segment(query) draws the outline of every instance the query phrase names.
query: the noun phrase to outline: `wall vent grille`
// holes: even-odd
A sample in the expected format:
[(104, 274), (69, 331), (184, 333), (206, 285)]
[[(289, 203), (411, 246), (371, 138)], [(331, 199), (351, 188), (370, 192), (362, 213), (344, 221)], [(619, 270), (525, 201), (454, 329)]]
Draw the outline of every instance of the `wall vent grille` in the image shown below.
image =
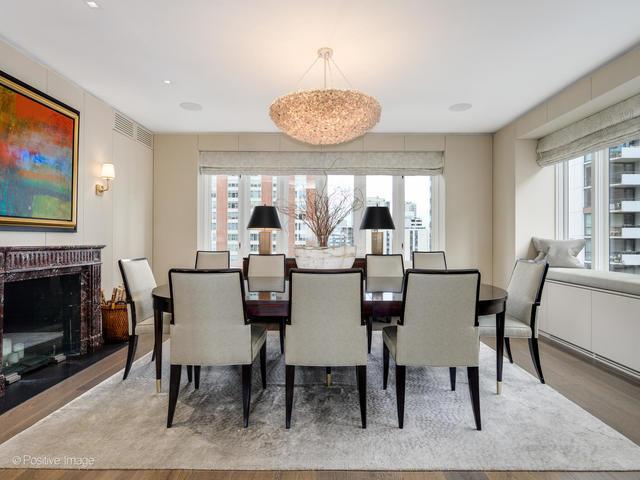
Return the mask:
[(122, 114), (116, 111), (114, 118), (114, 130), (115, 130), (131, 138), (134, 138), (134, 122), (129, 119)]
[(153, 136), (152, 132), (143, 127), (131, 120), (120, 112), (115, 111), (114, 116), (114, 124), (113, 129), (118, 132), (130, 138), (135, 140), (152, 149), (153, 149)]
[(144, 128), (139, 125), (136, 125), (136, 140), (150, 148), (153, 148), (153, 134), (148, 130)]

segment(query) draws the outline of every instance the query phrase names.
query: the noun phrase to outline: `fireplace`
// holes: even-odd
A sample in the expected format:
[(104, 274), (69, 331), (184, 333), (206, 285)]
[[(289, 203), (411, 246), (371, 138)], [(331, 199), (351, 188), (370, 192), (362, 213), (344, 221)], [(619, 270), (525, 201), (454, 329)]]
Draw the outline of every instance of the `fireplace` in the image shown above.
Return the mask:
[(15, 379), (48, 364), (62, 361), (71, 356), (80, 356), (102, 348), (102, 327), (99, 305), (101, 253), (102, 246), (70, 246), (66, 247), (0, 247), (0, 338), (2, 342), (0, 373), (0, 396), (4, 393), (5, 379)]

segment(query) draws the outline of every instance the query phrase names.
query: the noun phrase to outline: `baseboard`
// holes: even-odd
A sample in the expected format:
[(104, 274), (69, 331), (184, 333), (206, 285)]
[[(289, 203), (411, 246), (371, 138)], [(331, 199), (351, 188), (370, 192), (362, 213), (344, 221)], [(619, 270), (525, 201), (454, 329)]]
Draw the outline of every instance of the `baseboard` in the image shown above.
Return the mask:
[(604, 368), (608, 371), (616, 374), (635, 383), (640, 383), (640, 372), (623, 365), (585, 349), (553, 335), (542, 331), (539, 331), (541, 337), (560, 346), (565, 350), (569, 352), (595, 361), (600, 366)]

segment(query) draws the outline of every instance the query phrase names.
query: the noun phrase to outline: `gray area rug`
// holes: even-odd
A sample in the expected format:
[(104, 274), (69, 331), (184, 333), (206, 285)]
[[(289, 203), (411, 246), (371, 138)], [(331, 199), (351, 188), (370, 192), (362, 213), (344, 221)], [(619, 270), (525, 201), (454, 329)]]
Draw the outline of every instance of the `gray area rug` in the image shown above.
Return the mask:
[(154, 368), (148, 355), (136, 362), (127, 381), (122, 382), (120, 372), (0, 446), (0, 467), (23, 467), (125, 469), (228, 469), (493, 470), (640, 470), (640, 450), (638, 446), (520, 368), (505, 362), (503, 395), (495, 395), (495, 352), (483, 344), (481, 350), (481, 404), (483, 431), (475, 431), (465, 371), (459, 370), (457, 391), (450, 392), (448, 368), (408, 368), (405, 429), (397, 429), (394, 365), (392, 361), (388, 391), (382, 391), (382, 348), (380, 332), (375, 332), (368, 368), (368, 429), (361, 429), (354, 368), (334, 369), (334, 387), (324, 386), (324, 369), (297, 369), (292, 429), (285, 430), (284, 362), (279, 352), (277, 334), (268, 335), (268, 389), (262, 391), (257, 361), (254, 367), (252, 407), (249, 429), (242, 429), (240, 373), (238, 368), (203, 368), (200, 391), (183, 379), (173, 428), (165, 429), (168, 395), (168, 343), (164, 348), (163, 393), (155, 394)]

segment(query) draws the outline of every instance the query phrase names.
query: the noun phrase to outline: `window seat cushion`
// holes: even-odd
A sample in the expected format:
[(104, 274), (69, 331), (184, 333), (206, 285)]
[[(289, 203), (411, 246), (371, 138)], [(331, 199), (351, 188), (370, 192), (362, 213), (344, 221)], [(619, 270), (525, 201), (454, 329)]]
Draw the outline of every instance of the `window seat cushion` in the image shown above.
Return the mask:
[(640, 296), (640, 275), (636, 275), (618, 272), (600, 271), (595, 271), (588, 269), (566, 268), (555, 267), (549, 269), (546, 279), (560, 282), (607, 290), (614, 292)]

